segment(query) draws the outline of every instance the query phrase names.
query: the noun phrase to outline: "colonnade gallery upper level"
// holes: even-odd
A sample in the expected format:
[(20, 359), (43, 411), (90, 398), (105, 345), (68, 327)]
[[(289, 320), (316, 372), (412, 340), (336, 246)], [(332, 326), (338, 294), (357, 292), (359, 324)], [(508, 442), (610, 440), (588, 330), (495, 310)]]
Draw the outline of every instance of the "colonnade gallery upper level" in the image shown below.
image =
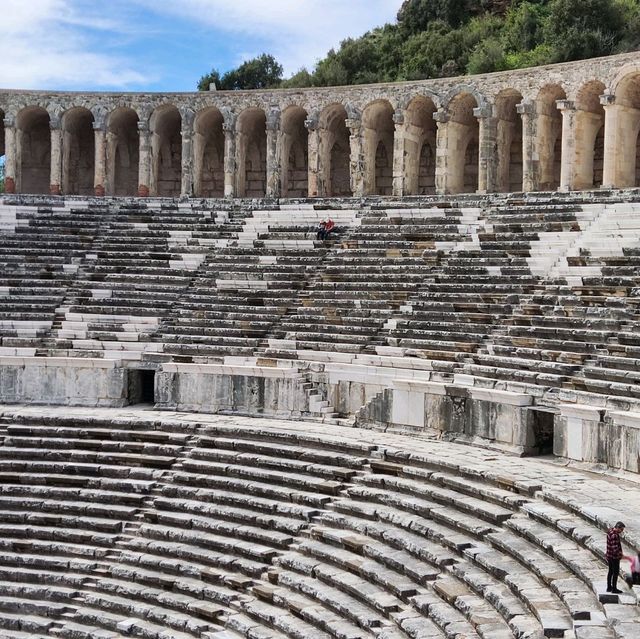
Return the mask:
[(640, 52), (502, 73), (415, 82), (347, 87), (257, 91), (163, 94), (65, 93), (0, 89), (0, 157), (4, 155), (6, 193), (215, 198), (385, 196), (626, 188), (637, 186), (640, 178), (638, 133), (640, 129)]

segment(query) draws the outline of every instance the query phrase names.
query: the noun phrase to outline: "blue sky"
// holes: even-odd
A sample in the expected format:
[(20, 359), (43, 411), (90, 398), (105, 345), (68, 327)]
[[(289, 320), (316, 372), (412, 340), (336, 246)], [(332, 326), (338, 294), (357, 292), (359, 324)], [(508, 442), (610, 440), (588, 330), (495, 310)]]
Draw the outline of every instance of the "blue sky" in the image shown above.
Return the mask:
[(103, 2), (84, 0), (0, 0), (1, 29), (0, 42), (0, 88), (72, 90), (194, 91), (199, 77), (214, 67), (222, 71), (235, 67), (244, 60), (264, 52), (271, 53), (284, 65), (287, 76), (304, 66), (313, 67), (314, 62), (345, 38), (358, 36), (372, 28), (394, 20), (403, 0), (110, 0)]

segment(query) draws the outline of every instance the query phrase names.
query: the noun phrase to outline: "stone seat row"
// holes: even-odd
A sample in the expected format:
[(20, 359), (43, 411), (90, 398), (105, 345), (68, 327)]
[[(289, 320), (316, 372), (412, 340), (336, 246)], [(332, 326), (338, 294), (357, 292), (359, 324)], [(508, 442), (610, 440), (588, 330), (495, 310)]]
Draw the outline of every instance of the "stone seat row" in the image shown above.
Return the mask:
[[(229, 427), (205, 429), (190, 446), (190, 454), (173, 466), (171, 477), (155, 477), (162, 492), (152, 492), (140, 513), (142, 524), (126, 528), (114, 554), (102, 558), (124, 565), (118, 574), (146, 583), (168, 583), (166, 558), (206, 555), (208, 564), (218, 561), (232, 571), (260, 581), (260, 585), (231, 586), (242, 596), (252, 597), (238, 607), (249, 619), (287, 631), (283, 636), (298, 637), (311, 626), (337, 638), (347, 627), (352, 636), (369, 636), (369, 630), (379, 628), (390, 637), (448, 635), (456, 629), (484, 637), (533, 636), (543, 628), (548, 636), (562, 636), (573, 629), (565, 611), (601, 622), (597, 601), (574, 581), (561, 590), (564, 574), (527, 545), (513, 540), (503, 549), (500, 544), (516, 511), (527, 507), (537, 486), (529, 485), (523, 497), (486, 482), (452, 475), (446, 466), (438, 472), (400, 457), (394, 465), (393, 452), (384, 454), (393, 463), (374, 461), (371, 446), (299, 432), (295, 435)], [(483, 616), (470, 613), (481, 606), (480, 596), (492, 592), (495, 606)], [(398, 571), (401, 551), (414, 557), (408, 575)], [(491, 553), (517, 553), (518, 571)], [(107, 582), (107, 591), (89, 595), (94, 603), (111, 601)], [(311, 539), (292, 549), (288, 541), (294, 533)], [(503, 570), (514, 574), (507, 587), (498, 585)], [(542, 539), (549, 533), (527, 528), (527, 535)], [(301, 610), (320, 607), (328, 611), (301, 616)], [(538, 571), (521, 568), (539, 556)], [(134, 554), (141, 551), (148, 555), (142, 567)], [(549, 594), (527, 595), (542, 588), (551, 586)], [(588, 566), (586, 557), (576, 556), (575, 565)], [(74, 430), (66, 423), (63, 439)], [(392, 514), (398, 507), (411, 515)], [(425, 464), (439, 463), (429, 455)], [(89, 539), (78, 531), (74, 539)], [(227, 627), (239, 627), (228, 617)], [(308, 604), (299, 608), (300, 596)], [(375, 494), (384, 500), (376, 506)], [(493, 551), (482, 544), (496, 544)], [(419, 521), (419, 513), (430, 515)], [(3, 539), (12, 538), (9, 529)], [(165, 595), (166, 606), (172, 595)]]

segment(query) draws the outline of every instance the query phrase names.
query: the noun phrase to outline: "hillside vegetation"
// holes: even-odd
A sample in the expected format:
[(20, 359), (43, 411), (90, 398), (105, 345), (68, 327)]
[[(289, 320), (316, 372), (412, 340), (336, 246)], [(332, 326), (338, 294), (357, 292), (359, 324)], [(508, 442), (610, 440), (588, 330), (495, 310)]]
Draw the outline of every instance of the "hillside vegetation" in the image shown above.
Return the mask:
[(398, 13), (396, 22), (370, 31), (358, 38), (344, 40), (337, 50), (332, 49), (312, 70), (303, 69), (290, 78), (283, 79), (281, 65), (270, 55), (262, 55), (221, 76), (215, 69), (200, 79), (199, 88), (206, 91), (212, 81), (223, 89), (328, 86), (425, 79), (505, 70), (594, 57), (635, 50), (640, 46), (640, 0), (406, 0)]

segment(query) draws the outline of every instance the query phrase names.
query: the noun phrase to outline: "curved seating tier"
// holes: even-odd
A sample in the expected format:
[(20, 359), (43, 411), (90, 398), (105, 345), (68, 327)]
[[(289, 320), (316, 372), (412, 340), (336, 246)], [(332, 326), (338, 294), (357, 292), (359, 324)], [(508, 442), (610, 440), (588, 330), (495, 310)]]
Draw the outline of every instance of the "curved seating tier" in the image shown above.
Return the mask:
[(151, 639), (314, 638), (450, 638), (628, 637), (640, 627), (635, 595), (630, 589), (620, 596), (604, 593), (603, 527), (629, 507), (630, 484), (603, 479), (604, 494), (598, 480), (550, 462), (525, 460), (442, 442), (306, 424), (218, 417), (192, 419), (147, 411), (103, 413), (70, 409), (25, 409), (4, 414), (0, 452), (0, 628), (3, 637), (142, 637)]
[[(638, 285), (640, 246), (639, 204), (617, 201), (614, 194), (597, 198), (569, 194), (565, 197), (528, 197), (516, 203), (499, 196), (442, 202), (431, 199), (399, 201), (353, 200), (271, 205), (259, 211), (250, 203), (223, 203), (220, 209), (200, 202), (52, 201), (54, 205), (16, 206), (16, 227), (3, 227), (0, 255), (0, 356), (71, 356), (115, 359), (127, 366), (156, 367), (166, 361), (220, 363), (227, 357), (262, 357), (321, 362), (372, 361), (389, 357), (430, 363), (445, 375), (462, 374), (483, 386), (520, 384), (524, 393), (560, 389), (606, 401), (606, 397), (639, 401), (637, 366), (640, 361)], [(337, 228), (327, 242), (316, 239), (317, 222), (330, 214)]]

